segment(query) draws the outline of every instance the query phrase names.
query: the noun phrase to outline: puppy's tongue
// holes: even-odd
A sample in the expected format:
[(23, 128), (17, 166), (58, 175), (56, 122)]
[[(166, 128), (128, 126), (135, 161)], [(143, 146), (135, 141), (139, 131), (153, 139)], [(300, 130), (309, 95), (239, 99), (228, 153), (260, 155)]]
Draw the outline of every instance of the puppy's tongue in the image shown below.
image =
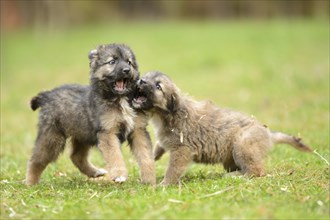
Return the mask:
[(120, 91), (123, 91), (124, 89), (125, 84), (124, 86), (124, 80), (118, 80), (120, 81), (116, 81), (116, 89)]
[(146, 97), (142, 96), (137, 96), (139, 97), (135, 98), (135, 101), (139, 103), (142, 103), (146, 101), (148, 99)]

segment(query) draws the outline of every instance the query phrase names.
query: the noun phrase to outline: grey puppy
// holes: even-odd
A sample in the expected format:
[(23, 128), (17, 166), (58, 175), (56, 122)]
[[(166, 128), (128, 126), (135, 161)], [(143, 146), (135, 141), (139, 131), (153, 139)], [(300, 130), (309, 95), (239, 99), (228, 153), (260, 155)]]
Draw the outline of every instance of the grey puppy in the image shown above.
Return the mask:
[(180, 91), (176, 85), (171, 81), (169, 77), (159, 72), (149, 72), (142, 77), (138, 84), (137, 92), (133, 101), (133, 106), (138, 109), (142, 109), (148, 113), (152, 119), (155, 128), (158, 141), (155, 151), (155, 159), (157, 160), (162, 156), (165, 151), (170, 151), (170, 158), (169, 165), (162, 183), (164, 185), (177, 183), (190, 162), (210, 164), (222, 163), (224, 167), (227, 171), (239, 171), (243, 174), (249, 176), (261, 176), (265, 175), (263, 164), (263, 160), (267, 152), (273, 144), (285, 143), (291, 145), (299, 150), (309, 152), (312, 150), (298, 138), (279, 132), (272, 132), (265, 125), (261, 124), (254, 118), (238, 112), (217, 107), (211, 101), (206, 101), (198, 102), (187, 96), (181, 95)]
[[(66, 139), (71, 138), (72, 148), (70, 159), (80, 171), (89, 177), (96, 177), (104, 175), (108, 172), (108, 177), (115, 182), (122, 182), (126, 180), (128, 175), (121, 151), (121, 143), (127, 138), (131, 149), (140, 167), (142, 182), (152, 184), (156, 182), (150, 137), (146, 129), (148, 118), (143, 114), (134, 111), (130, 105), (134, 88), (139, 77), (138, 66), (135, 56), (130, 48), (121, 44), (101, 45), (89, 53), (90, 67), (90, 86), (85, 86), (72, 84), (59, 87), (52, 90), (40, 93), (31, 100), (31, 109), (41, 108), (39, 115), (38, 133), (32, 155), (28, 163), (26, 179), (26, 184), (31, 185), (38, 183), (43, 171), (49, 163), (56, 160), (65, 147)], [(102, 153), (107, 165), (107, 170), (97, 168), (88, 161), (88, 152), (93, 145), (97, 145)]]

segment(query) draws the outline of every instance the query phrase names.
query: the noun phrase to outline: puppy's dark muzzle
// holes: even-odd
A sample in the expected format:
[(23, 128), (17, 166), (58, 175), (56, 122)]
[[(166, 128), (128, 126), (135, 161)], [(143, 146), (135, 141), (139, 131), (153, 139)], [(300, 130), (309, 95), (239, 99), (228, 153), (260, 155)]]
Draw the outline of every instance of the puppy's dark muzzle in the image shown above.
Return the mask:
[(121, 69), (119, 72), (118, 70), (117, 77), (115, 78), (120, 79), (129, 79), (133, 77), (133, 74), (130, 68), (125, 68)]
[(147, 83), (142, 79), (139, 79), (141, 80), (138, 80), (138, 85), (142, 85)]
[(145, 92), (143, 91), (148, 90), (147, 88), (148, 86), (146, 82), (141, 79), (139, 79), (136, 84), (136, 90), (139, 92)]
[(123, 68), (121, 72), (126, 75), (127, 75), (131, 72), (130, 68)]

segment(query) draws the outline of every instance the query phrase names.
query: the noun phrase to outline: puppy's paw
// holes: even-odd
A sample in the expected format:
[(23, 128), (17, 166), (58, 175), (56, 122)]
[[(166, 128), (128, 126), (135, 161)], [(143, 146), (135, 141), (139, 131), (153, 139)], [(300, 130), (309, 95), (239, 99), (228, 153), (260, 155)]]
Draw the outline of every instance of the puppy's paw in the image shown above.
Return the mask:
[(104, 169), (98, 169), (95, 173), (93, 177), (95, 178), (106, 175), (108, 172)]
[(122, 183), (126, 181), (127, 181), (128, 177), (128, 173), (126, 169), (124, 168), (112, 168), (114, 169), (110, 169), (110, 171), (108, 175), (110, 180), (111, 180), (116, 183)]
[(113, 179), (113, 181), (117, 183), (122, 183), (126, 181), (127, 181), (127, 177), (123, 176), (119, 176)]

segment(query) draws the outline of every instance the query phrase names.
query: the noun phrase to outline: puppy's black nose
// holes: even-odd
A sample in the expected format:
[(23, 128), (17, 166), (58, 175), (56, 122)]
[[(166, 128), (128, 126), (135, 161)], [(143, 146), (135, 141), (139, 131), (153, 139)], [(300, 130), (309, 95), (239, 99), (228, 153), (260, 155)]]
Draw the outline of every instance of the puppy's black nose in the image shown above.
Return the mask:
[(130, 73), (130, 68), (123, 68), (122, 71), (125, 75), (126, 74)]
[(140, 79), (138, 83), (139, 83), (139, 85), (145, 84), (146, 82), (144, 80)]

